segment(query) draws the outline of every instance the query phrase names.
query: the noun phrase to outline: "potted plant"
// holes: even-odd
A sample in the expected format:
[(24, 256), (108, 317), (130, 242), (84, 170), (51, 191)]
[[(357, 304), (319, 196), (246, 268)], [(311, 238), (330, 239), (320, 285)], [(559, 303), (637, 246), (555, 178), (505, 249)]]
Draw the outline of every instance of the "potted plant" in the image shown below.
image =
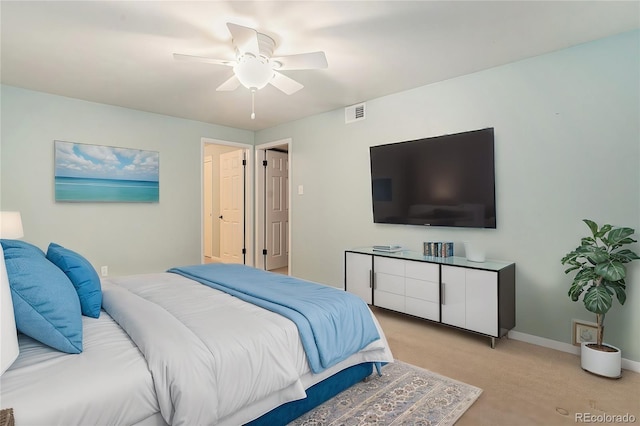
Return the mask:
[(597, 332), (597, 342), (583, 342), (581, 346), (581, 365), (584, 370), (608, 377), (621, 377), (621, 352), (619, 348), (603, 343), (604, 325), (605, 316), (612, 306), (614, 295), (622, 306), (626, 300), (626, 268), (624, 264), (640, 258), (636, 253), (624, 247), (637, 241), (631, 238), (636, 230), (626, 227), (616, 227), (606, 224), (601, 227), (591, 220), (584, 219), (591, 232), (591, 236), (582, 238), (580, 246), (564, 256), (561, 261), (563, 265), (570, 265), (565, 271), (567, 274), (577, 270), (568, 294), (572, 301), (579, 301), (581, 294), (585, 309), (596, 314)]

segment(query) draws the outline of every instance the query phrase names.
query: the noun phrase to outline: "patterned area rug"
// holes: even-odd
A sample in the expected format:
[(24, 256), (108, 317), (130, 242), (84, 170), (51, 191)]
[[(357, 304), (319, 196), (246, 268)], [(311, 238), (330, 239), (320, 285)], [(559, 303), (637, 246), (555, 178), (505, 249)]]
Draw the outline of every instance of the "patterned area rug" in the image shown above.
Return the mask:
[(396, 360), (382, 368), (383, 377), (379, 377), (376, 372), (365, 382), (358, 383), (306, 414), (289, 424), (296, 426), (308, 425), (319, 426), (358, 425), (453, 425), (481, 394), (481, 389)]

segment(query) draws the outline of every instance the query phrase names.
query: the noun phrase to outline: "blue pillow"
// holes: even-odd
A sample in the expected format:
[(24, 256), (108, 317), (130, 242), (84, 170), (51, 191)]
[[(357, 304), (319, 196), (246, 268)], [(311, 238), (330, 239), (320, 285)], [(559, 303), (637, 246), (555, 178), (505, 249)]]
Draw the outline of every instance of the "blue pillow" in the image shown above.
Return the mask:
[(98, 318), (100, 314), (102, 303), (101, 283), (97, 273), (89, 261), (79, 254), (73, 251), (54, 243), (50, 243), (46, 255), (47, 258), (62, 270), (71, 281), (76, 290), (79, 298), (82, 314), (94, 318)]
[[(45, 256), (45, 253), (41, 249), (34, 245), (21, 240), (5, 239), (0, 239), (0, 243), (5, 251), (5, 259), (9, 256), (36, 255)], [(10, 251), (7, 255), (6, 249), (15, 249)]]
[(79, 299), (73, 285), (65, 274), (45, 257), (43, 252), (36, 251), (24, 244), (4, 243), (10, 240), (2, 240), (8, 277), (10, 285), (17, 329), (23, 333), (51, 347), (67, 353), (81, 353), (83, 338), (82, 319)]

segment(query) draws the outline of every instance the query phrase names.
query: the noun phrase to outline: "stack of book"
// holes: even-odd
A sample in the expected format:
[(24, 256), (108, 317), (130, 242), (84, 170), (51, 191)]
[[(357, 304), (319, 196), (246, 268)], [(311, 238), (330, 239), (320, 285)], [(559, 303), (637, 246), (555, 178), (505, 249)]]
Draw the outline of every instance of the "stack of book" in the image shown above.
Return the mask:
[(441, 257), (446, 257), (453, 256), (454, 242), (423, 242), (423, 252), (424, 256)]
[(402, 250), (402, 247), (399, 245), (374, 245), (373, 248), (374, 251), (393, 252), (397, 252)]

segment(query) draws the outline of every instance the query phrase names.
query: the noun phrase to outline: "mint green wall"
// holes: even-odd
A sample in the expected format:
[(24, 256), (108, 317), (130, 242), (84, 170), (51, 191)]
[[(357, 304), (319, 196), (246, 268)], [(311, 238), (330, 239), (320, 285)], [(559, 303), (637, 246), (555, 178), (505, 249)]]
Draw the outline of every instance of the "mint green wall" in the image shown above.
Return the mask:
[[(570, 280), (559, 261), (589, 230), (580, 220), (584, 218), (640, 229), (640, 32), (636, 31), (366, 102), (367, 120), (345, 125), (343, 109), (305, 119), (256, 133), (256, 144), (291, 137), (292, 189), (304, 184), (304, 195), (291, 195), (291, 246), (293, 275), (339, 287), (344, 283), (344, 249), (380, 243), (398, 243), (418, 251), (425, 240), (455, 240), (457, 255), (464, 255), (462, 241), (470, 239), (486, 249), (488, 258), (511, 260), (517, 264), (517, 331), (563, 342), (571, 342), (571, 319), (595, 320), (580, 304), (571, 302), (566, 295)], [(372, 224), (368, 147), (374, 145), (483, 128), (495, 127), (497, 230), (476, 230)], [(623, 309), (616, 305), (606, 318), (606, 341), (623, 348), (623, 357), (640, 362), (640, 262), (630, 267), (628, 299)]]
[[(163, 271), (172, 266), (200, 263), (201, 173), (201, 137), (253, 144), (252, 132), (41, 93), (8, 86), (1, 86), (0, 205), (3, 210), (21, 210), (26, 240), (46, 250), (49, 242), (55, 241), (85, 255), (98, 270), (101, 265), (108, 265), (110, 275)], [(53, 142), (57, 140), (158, 151), (160, 156), (160, 202), (155, 204), (97, 203), (56, 203), (54, 199)]]

